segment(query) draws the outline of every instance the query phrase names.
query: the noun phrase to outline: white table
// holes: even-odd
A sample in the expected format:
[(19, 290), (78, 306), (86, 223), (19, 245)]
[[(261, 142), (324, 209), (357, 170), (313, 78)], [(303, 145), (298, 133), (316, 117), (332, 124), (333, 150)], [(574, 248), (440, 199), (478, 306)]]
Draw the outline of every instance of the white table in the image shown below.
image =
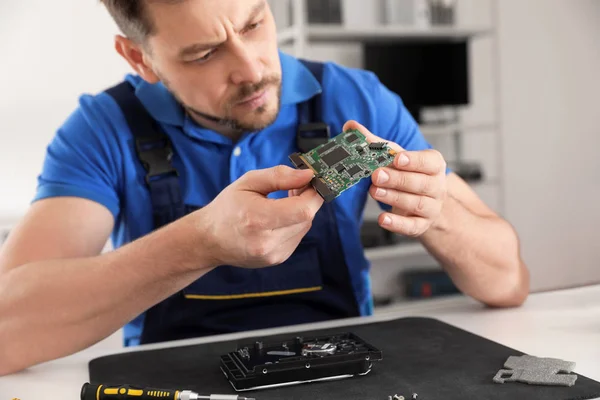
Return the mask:
[(268, 330), (141, 346), (134, 349), (119, 349), (115, 351), (96, 346), (66, 358), (43, 364), (20, 373), (0, 378), (0, 400), (19, 398), (23, 400), (78, 400), (82, 384), (88, 381), (87, 363), (93, 358), (117, 352), (134, 351), (235, 339), (258, 334), (285, 333), (303, 329), (326, 328), (352, 324), (386, 320), (407, 316), (417, 316), (432, 317), (526, 353), (542, 357), (554, 357), (577, 362), (576, 372), (600, 382), (600, 285), (531, 295), (524, 306), (514, 309), (487, 309), (472, 300), (463, 297), (428, 301), (405, 305), (393, 306), (379, 310), (373, 317)]

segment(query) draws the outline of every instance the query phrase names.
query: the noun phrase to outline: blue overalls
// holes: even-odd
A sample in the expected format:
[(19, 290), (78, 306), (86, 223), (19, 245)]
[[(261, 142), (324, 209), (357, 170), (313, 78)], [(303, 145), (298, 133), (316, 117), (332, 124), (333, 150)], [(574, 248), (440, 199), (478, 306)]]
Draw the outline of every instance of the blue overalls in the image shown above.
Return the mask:
[[(259, 269), (246, 269), (233, 266), (220, 266), (187, 287), (146, 311), (140, 344), (194, 337), (359, 316), (360, 312), (353, 290), (338, 231), (333, 201), (324, 205), (316, 215), (312, 227), (291, 257), (281, 265)], [(183, 203), (180, 178), (170, 162), (174, 151), (168, 137), (146, 111), (129, 84), (124, 82), (106, 91), (120, 106), (135, 139), (137, 156), (147, 172), (145, 179), (152, 203), (154, 225), (156, 229), (198, 209)], [(298, 151), (306, 151), (330, 138), (327, 123), (321, 120), (320, 94), (299, 106), (300, 123), (297, 138)], [(318, 80), (322, 81), (323, 67), (320, 63), (302, 61)]]

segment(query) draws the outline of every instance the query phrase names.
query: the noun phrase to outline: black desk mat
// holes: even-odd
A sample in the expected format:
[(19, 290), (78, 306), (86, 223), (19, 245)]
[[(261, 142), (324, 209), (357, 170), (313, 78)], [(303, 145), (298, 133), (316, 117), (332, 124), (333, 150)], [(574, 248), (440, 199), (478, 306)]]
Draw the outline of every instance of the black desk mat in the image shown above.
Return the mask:
[[(513, 399), (534, 400), (582, 400), (600, 398), (600, 383), (579, 375), (574, 387), (540, 386), (513, 382), (501, 384), (493, 383), (493, 378), (509, 356), (523, 353), (436, 320), (428, 318), (402, 318), (390, 321), (315, 331), (299, 332), (300, 335), (325, 334), (352, 331), (383, 351), (383, 360), (374, 364), (372, 371), (365, 376), (335, 381), (312, 383), (240, 393), (261, 400), (283, 399), (290, 400), (314, 400), (318, 399), (337, 400), (387, 400), (389, 395), (397, 394), (407, 396), (417, 392), (419, 400), (497, 400)], [(91, 383), (132, 384), (158, 388), (194, 390), (202, 395), (213, 394), (236, 394), (219, 368), (219, 356), (236, 349), (238, 340), (112, 355), (92, 360), (89, 366)], [(269, 336), (269, 340), (292, 338), (295, 334)], [(540, 357), (548, 356), (543, 354), (531, 354)]]

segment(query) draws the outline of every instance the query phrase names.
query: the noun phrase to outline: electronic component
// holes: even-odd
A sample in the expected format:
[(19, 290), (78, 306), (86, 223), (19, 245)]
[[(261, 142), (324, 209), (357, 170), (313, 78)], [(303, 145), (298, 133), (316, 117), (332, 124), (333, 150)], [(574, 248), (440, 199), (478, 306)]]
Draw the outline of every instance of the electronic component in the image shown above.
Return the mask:
[(389, 166), (397, 153), (384, 142), (369, 144), (363, 134), (357, 130), (350, 130), (336, 136), (326, 143), (306, 153), (293, 153), (289, 157), (295, 167), (299, 169), (313, 169), (315, 176), (311, 183), (314, 188), (326, 202), (331, 202), (346, 190), (357, 184), (361, 179), (371, 176), (374, 171), (381, 167)]
[(346, 136), (346, 140), (348, 143), (352, 143), (357, 140), (358, 140), (358, 136), (357, 136), (354, 134), (350, 134)]
[(373, 143), (369, 144), (369, 149), (374, 150), (381, 150), (385, 148), (386, 147), (386, 143), (380, 142), (376, 142), (378, 143)]
[(296, 337), (286, 341), (271, 343), (266, 343), (259, 341), (243, 346), (221, 357), (221, 369), (232, 386), (237, 391), (255, 390), (285, 385), (291, 385), (326, 380), (349, 378), (359, 375), (366, 375), (372, 368), (372, 362), (382, 360), (382, 352), (352, 333), (343, 333), (329, 336), (305, 337)]
[(360, 166), (356, 165), (354, 165), (348, 170), (348, 174), (351, 176), (354, 176), (362, 172), (362, 168)]
[(341, 147), (336, 147), (331, 151), (325, 154), (321, 154), (321, 159), (327, 166), (331, 167), (344, 160), (351, 156), (347, 150), (340, 146)]

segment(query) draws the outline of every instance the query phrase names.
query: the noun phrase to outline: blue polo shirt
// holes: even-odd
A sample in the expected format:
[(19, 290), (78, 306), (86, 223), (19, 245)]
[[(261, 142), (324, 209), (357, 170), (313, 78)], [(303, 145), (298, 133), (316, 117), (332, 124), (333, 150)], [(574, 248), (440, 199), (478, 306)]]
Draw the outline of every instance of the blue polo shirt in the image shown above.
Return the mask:
[[(282, 71), (282, 87), (281, 110), (274, 124), (261, 131), (245, 134), (236, 144), (224, 136), (200, 126), (189, 117), (162, 84), (149, 84), (137, 76), (129, 75), (124, 78), (136, 87), (136, 95), (171, 138), (175, 151), (173, 163), (181, 175), (185, 204), (200, 207), (208, 204), (227, 186), (250, 170), (267, 168), (282, 164), (292, 166), (287, 156), (296, 151), (295, 142), (298, 119), (298, 104), (322, 92), (323, 104), (323, 118), (330, 124), (333, 135), (340, 133), (345, 122), (351, 119), (358, 121), (378, 136), (397, 143), (407, 150), (419, 150), (431, 148), (420, 132), (417, 125), (398, 96), (383, 86), (373, 73), (326, 63), (322, 85), (318, 82), (308, 69), (295, 58), (280, 51)], [(78, 107), (57, 131), (47, 150), (34, 201), (59, 196), (72, 196), (84, 198), (100, 203), (113, 213), (115, 224), (111, 239), (115, 249), (153, 231), (151, 200), (143, 179), (146, 174), (135, 155), (132, 135), (120, 109), (110, 96), (103, 92), (95, 95), (86, 94), (80, 97)], [(372, 311), (369, 265), (361, 245), (360, 226), (371, 179), (363, 179), (359, 184), (347, 191), (334, 202), (339, 233), (361, 315), (370, 315)], [(136, 343), (128, 340), (140, 335), (144, 314), (125, 327), (125, 343)], [(272, 196), (286, 195), (278, 192)]]

